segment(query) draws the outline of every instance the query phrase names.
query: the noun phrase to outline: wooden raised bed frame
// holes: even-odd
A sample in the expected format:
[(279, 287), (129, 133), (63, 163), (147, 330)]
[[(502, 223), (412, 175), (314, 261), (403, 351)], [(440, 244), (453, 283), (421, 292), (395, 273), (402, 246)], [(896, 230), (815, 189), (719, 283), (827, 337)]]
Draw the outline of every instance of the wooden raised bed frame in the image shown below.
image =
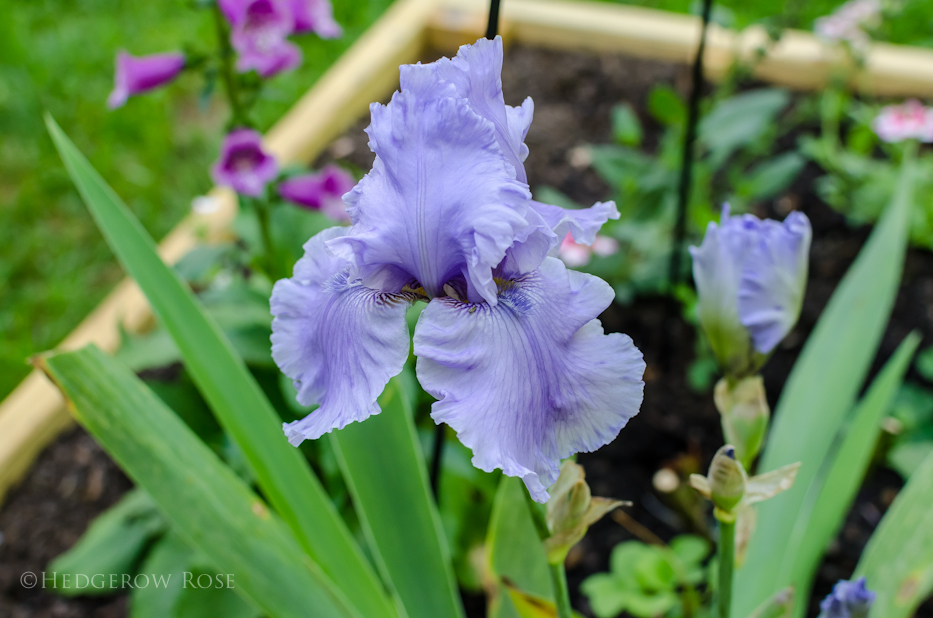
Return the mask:
[[(399, 0), (333, 66), (266, 135), (266, 146), (283, 163), (311, 161), (335, 138), (366, 113), (370, 102), (383, 99), (397, 87), (397, 65), (417, 60), (427, 47), (450, 53), (460, 45), (475, 41), (485, 31), (487, 0)], [(506, 41), (552, 48), (620, 53), (680, 63), (693, 62), (701, 25), (696, 17), (612, 4), (565, 0), (503, 0), (500, 31)], [(764, 59), (755, 65), (755, 77), (793, 89), (818, 90), (835, 76), (848, 75), (853, 88), (865, 93), (896, 97), (933, 97), (933, 51), (885, 44), (872, 44), (861, 69), (857, 69), (839, 47), (823, 43), (807, 32), (787, 31), (779, 43), (770, 46)], [(59, 392), (39, 371), (33, 371), (0, 405), (0, 497), (25, 474), (40, 450), (72, 423)], [(114, 351), (119, 343), (119, 326), (136, 333), (152, 325), (152, 316), (145, 298), (133, 282), (125, 279), (57, 348), (63, 350), (75, 349), (93, 342), (106, 351)], [(237, 211), (235, 195), (221, 188), (210, 192), (220, 206), (209, 215), (189, 215), (161, 242), (160, 252), (165, 262), (174, 263), (199, 242), (224, 234)], [(754, 26), (738, 32), (711, 26), (705, 57), (706, 77), (715, 80), (724, 76), (735, 59), (750, 59), (770, 43), (763, 29)]]

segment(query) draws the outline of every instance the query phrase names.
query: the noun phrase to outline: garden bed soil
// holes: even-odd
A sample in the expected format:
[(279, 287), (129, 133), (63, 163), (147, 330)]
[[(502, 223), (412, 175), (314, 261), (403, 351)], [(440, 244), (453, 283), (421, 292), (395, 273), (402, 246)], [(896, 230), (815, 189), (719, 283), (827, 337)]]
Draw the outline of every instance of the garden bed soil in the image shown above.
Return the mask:
[[(640, 298), (629, 306), (611, 306), (602, 317), (606, 330), (628, 333), (647, 358), (645, 398), (642, 410), (612, 444), (580, 457), (594, 494), (634, 501), (626, 512), (649, 532), (607, 518), (595, 525), (568, 560), (568, 576), (575, 606), (590, 616), (586, 600), (578, 592), (580, 582), (590, 574), (608, 569), (608, 556), (615, 544), (635, 537), (631, 529), (644, 538), (654, 535), (665, 540), (690, 529), (651, 484), (654, 473), (665, 465), (705, 468), (722, 441), (719, 419), (709, 394), (698, 394), (688, 387), (685, 370), (694, 356), (694, 329), (680, 318), (670, 298)], [(502, 74), (507, 104), (517, 105), (528, 95), (535, 100), (535, 118), (526, 141), (531, 153), (526, 163), (530, 186), (551, 185), (584, 205), (606, 198), (610, 190), (591, 170), (570, 164), (569, 154), (576, 145), (610, 142), (610, 112), (615, 103), (628, 102), (638, 111), (645, 126), (645, 149), (654, 150), (662, 129), (643, 112), (647, 96), (654, 84), (667, 83), (686, 95), (690, 76), (686, 66), (611, 55), (590, 55), (513, 46), (507, 52)], [(131, 486), (128, 480), (81, 429), (74, 429), (47, 448), (20, 487), (12, 491), (0, 511), (0, 617), (125, 617), (126, 597), (99, 599), (61, 599), (38, 589), (27, 590), (18, 583), (22, 572), (41, 572), (52, 558), (72, 545), (93, 518), (111, 505)], [(802, 345), (834, 289), (866, 239), (869, 229), (851, 229), (843, 218), (816, 197), (811, 187), (819, 171), (810, 165), (786, 195), (762, 207), (758, 215), (783, 218), (792, 206), (809, 215), (814, 229), (809, 283), (800, 322), (762, 372), (772, 406)], [(817, 604), (836, 580), (850, 576), (866, 541), (902, 485), (899, 475), (878, 467), (871, 471), (842, 529), (819, 570), (809, 615), (818, 614)], [(926, 342), (933, 340), (933, 254), (911, 249), (892, 320), (884, 336), (879, 359), (887, 358), (911, 329), (920, 329)], [(362, 121), (333, 144), (316, 164), (342, 158), (367, 171), (372, 162)], [(468, 597), (470, 618), (484, 615), (482, 599)], [(933, 618), (933, 603), (926, 603), (916, 616)], [(661, 355), (666, 340), (669, 352)]]

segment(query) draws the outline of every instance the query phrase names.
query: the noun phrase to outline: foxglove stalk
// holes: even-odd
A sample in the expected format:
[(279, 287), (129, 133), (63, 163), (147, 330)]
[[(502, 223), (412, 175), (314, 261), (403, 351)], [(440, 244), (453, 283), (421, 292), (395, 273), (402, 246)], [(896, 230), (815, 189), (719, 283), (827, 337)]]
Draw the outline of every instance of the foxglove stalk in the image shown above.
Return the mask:
[(278, 185), (278, 191), (283, 198), (296, 204), (315, 210), (319, 210), (333, 219), (343, 222), (349, 222), (350, 218), (347, 212), (342, 197), (352, 189), (355, 183), (353, 177), (346, 171), (335, 165), (328, 165), (319, 172), (292, 177)]
[(547, 489), (558, 477), (560, 460), (580, 451), (591, 451), (612, 440), (641, 406), (645, 363), (628, 336), (604, 333), (597, 317), (614, 299), (611, 287), (596, 277), (567, 270), (562, 261), (550, 256), (569, 229), (577, 240), (592, 242), (601, 224), (618, 212), (611, 203), (573, 212), (532, 201), (522, 163), (527, 153), (523, 140), (531, 121), (531, 99), (518, 108), (505, 106), (501, 89), (502, 39), (462, 47), (455, 59), (401, 67), (401, 88), (387, 105), (371, 105), (370, 146), (376, 155), (372, 169), (345, 198), (353, 227), (328, 229), (309, 240), (291, 278), (277, 282), (272, 297), (274, 360), (295, 383), (299, 403), (320, 407), (302, 420), (284, 425), (286, 434), (294, 445), (380, 412), (376, 398), (409, 357), (409, 336), (404, 314), (412, 301), (428, 301), (413, 333), (418, 378), (424, 388), (438, 400), (432, 407), (432, 419), (452, 425), (463, 443), (472, 449), (474, 466), (522, 478), (536, 501), (547, 501)]
[(186, 59), (184, 54), (175, 52), (163, 53), (137, 57), (121, 50), (116, 59), (115, 82), (114, 89), (108, 97), (107, 105), (112, 110), (123, 106), (129, 97), (149, 91), (164, 85), (174, 80), (185, 68)]
[(227, 134), (222, 145), (220, 157), (211, 170), (212, 179), (216, 184), (229, 187), (241, 194), (253, 197), (261, 196), (267, 184), (278, 175), (278, 167), (274, 158), (263, 150), (261, 134), (251, 129), (238, 129)]
[(693, 272), (698, 294), (698, 317), (722, 369), (731, 378), (740, 378), (753, 374), (782, 339), (787, 335), (798, 319), (807, 278), (809, 247), (812, 233), (809, 221), (803, 213), (793, 212), (781, 223), (771, 220), (761, 220), (751, 215), (730, 216), (727, 204), (723, 209), (720, 224), (710, 223), (701, 246), (689, 248), (693, 259)]
[(872, 605), (877, 595), (866, 587), (866, 580), (863, 576), (854, 581), (841, 580), (835, 584), (833, 590), (820, 604), (821, 612), (818, 618), (867, 618)]

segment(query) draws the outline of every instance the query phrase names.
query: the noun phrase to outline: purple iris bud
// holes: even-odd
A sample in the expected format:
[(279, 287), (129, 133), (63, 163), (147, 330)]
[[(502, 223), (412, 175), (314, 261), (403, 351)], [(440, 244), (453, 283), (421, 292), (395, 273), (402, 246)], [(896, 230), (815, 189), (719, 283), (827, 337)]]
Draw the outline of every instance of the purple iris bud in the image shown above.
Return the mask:
[(307, 174), (290, 178), (279, 184), (278, 191), (283, 198), (294, 203), (316, 210), (320, 210), (328, 216), (338, 221), (349, 222), (350, 218), (346, 210), (342, 197), (354, 187), (355, 182), (352, 176), (346, 171), (335, 165), (329, 165), (317, 173)]
[(521, 109), (504, 106), (499, 78), (502, 59), (501, 39), (463, 47), (455, 60), (401, 67), (401, 88), (387, 105), (371, 105), (370, 145), (376, 155), (372, 169), (345, 198), (353, 227), (328, 229), (309, 240), (291, 278), (276, 283), (271, 300), (273, 319), (272, 355), (281, 370), (294, 381), (300, 404), (320, 406), (305, 418), (285, 425), (286, 436), (295, 445), (380, 412), (376, 398), (409, 357), (409, 336), (404, 314), (413, 301), (427, 301), (413, 334), (418, 380), (436, 399), (431, 418), (449, 424), (473, 453), (474, 466), (522, 478), (535, 500), (547, 501), (547, 489), (558, 477), (560, 460), (577, 452), (592, 451), (612, 440), (640, 407), (643, 393), (644, 358), (626, 334), (605, 334), (597, 317), (614, 300), (609, 284), (591, 275), (567, 270), (559, 259), (548, 256), (570, 230), (580, 241), (593, 240), (600, 225), (616, 211), (612, 203), (572, 212), (532, 201), (521, 165), (527, 150), (522, 143), (530, 121), (530, 100)]
[(301, 50), (286, 39), (295, 29), (295, 19), (289, 6), (282, 0), (221, 0), (220, 8), (232, 26), (231, 43), (238, 54), (237, 63), (237, 70), (244, 73), (255, 69), (261, 76), (267, 78), (281, 72), (293, 69), (301, 63)]
[(866, 588), (866, 577), (861, 577), (854, 581), (841, 580), (835, 584), (833, 590), (821, 603), (821, 612), (818, 618), (867, 618), (872, 605), (877, 594)]
[(323, 39), (329, 39), (341, 37), (343, 31), (339, 24), (334, 20), (332, 6), (330, 0), (288, 0), (294, 19), (294, 32), (297, 34), (313, 32)]
[(221, 148), (221, 153), (211, 170), (212, 179), (216, 184), (229, 187), (241, 194), (254, 197), (261, 196), (267, 184), (278, 175), (278, 167), (273, 156), (265, 152), (262, 147), (262, 136), (252, 129), (237, 129), (227, 134)]
[(811, 228), (808, 218), (800, 212), (792, 212), (783, 223), (771, 220), (761, 220), (751, 215), (729, 216), (729, 206), (724, 205), (720, 224), (710, 223), (701, 246), (690, 248), (693, 259), (693, 272), (699, 298), (698, 309), (699, 319), (721, 367), (728, 376), (740, 377), (757, 371), (765, 358), (790, 331), (799, 317), (807, 278)]
[(155, 89), (174, 80), (185, 67), (186, 61), (184, 54), (176, 52), (163, 53), (137, 57), (121, 50), (116, 59), (115, 84), (114, 89), (108, 97), (107, 104), (110, 109), (115, 109), (124, 105), (129, 97)]

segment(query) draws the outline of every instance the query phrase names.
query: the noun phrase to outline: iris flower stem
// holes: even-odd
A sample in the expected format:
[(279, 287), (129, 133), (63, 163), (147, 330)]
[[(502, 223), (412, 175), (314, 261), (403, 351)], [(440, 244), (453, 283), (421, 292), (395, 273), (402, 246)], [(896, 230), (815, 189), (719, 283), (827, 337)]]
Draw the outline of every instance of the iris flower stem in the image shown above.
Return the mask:
[(220, 70), (229, 104), (232, 112), (231, 125), (236, 126), (248, 126), (249, 124), (240, 96), (238, 78), (233, 65), (234, 52), (229, 39), (230, 33), (224, 17), (218, 4), (214, 2), (213, 9), (215, 20), (215, 28), (218, 38), (218, 52), (220, 63)]
[[(570, 602), (569, 589), (567, 582), (565, 570), (563, 563), (553, 564), (549, 562), (549, 570), (552, 582), (558, 618), (574, 618)], [(551, 536), (541, 505), (532, 499), (530, 494), (526, 490), (525, 494), (529, 509), (537, 532), (542, 543)]]
[(718, 575), (719, 579), (718, 596), (718, 618), (730, 618), (734, 561), (735, 549), (734, 545), (735, 535), (735, 522), (729, 522), (719, 519), (719, 564)]

